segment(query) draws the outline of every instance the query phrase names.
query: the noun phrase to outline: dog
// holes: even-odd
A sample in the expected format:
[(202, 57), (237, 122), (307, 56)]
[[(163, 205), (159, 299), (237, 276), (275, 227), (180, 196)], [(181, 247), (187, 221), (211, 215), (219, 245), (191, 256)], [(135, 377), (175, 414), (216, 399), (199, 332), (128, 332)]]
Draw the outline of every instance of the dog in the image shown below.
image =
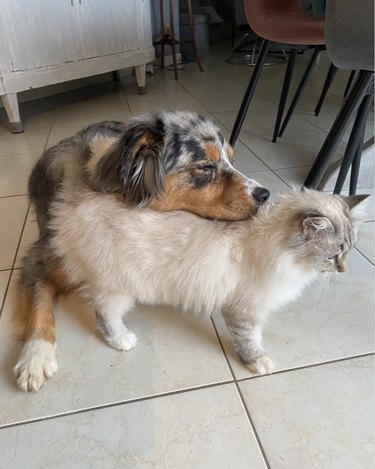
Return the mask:
[(47, 227), (50, 208), (62, 186), (69, 192), (83, 182), (94, 191), (120, 194), (129, 206), (143, 206), (159, 211), (186, 210), (205, 218), (224, 220), (242, 220), (253, 216), (261, 205), (268, 199), (270, 192), (255, 181), (248, 178), (233, 167), (233, 151), (217, 124), (208, 118), (188, 111), (167, 111), (150, 115), (135, 117), (127, 124), (116, 121), (104, 121), (87, 127), (47, 150), (36, 164), (30, 176), (28, 188), (29, 197), (36, 210), (39, 229), (42, 233)]
[(137, 340), (134, 334), (126, 328), (122, 317), (138, 302), (146, 304), (168, 304), (183, 310), (208, 315), (215, 311), (221, 311), (231, 334), (235, 349), (243, 363), (256, 373), (270, 373), (273, 367), (271, 359), (265, 355), (261, 341), (261, 326), (270, 312), (296, 297), (320, 272), (331, 273), (345, 271), (345, 255), (354, 245), (358, 228), (353, 208), (367, 196), (342, 197), (307, 190), (286, 195), (276, 204), (267, 203), (260, 208), (257, 215), (249, 220), (234, 222), (210, 221), (183, 211), (159, 212), (145, 208), (129, 208), (119, 194), (101, 194), (83, 187), (75, 193), (62, 191), (51, 208), (49, 227), (30, 248), (23, 261), (18, 287), (16, 310), (26, 318), (25, 343), (15, 369), (18, 386), (25, 391), (38, 391), (58, 369), (55, 355), (56, 341), (53, 304), (55, 295), (77, 289), (92, 306), (96, 314), (98, 328), (111, 347), (126, 351), (134, 347)]

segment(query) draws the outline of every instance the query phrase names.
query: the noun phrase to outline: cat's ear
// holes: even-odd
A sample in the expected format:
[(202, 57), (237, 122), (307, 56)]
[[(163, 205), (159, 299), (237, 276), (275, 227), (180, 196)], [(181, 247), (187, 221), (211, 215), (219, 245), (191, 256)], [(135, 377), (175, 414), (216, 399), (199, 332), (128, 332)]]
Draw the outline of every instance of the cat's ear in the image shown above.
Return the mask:
[(357, 194), (359, 195), (346, 196), (342, 196), (342, 197), (349, 207), (353, 215), (357, 216), (364, 215), (364, 211), (366, 204), (363, 202), (366, 201), (370, 195), (368, 194)]
[(304, 234), (308, 236), (311, 235), (315, 235), (320, 232), (335, 232), (334, 227), (331, 221), (327, 217), (321, 216), (317, 216), (311, 215), (313, 216), (306, 216), (303, 220), (302, 225)]

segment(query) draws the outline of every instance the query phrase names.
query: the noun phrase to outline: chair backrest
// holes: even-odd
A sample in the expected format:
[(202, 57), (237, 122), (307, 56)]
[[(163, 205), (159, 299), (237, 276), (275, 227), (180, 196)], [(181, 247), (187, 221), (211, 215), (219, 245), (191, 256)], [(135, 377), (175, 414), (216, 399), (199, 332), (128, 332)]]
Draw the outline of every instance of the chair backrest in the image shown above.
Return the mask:
[(350, 69), (358, 69), (374, 71), (374, 0), (327, 0), (325, 30), (327, 52), (333, 64), (339, 68)]
[(274, 19), (278, 16), (283, 16), (297, 12), (300, 14), (305, 14), (300, 0), (244, 0), (244, 7), (247, 21), (254, 32), (262, 37), (268, 37), (269, 33), (268, 28), (272, 27), (268, 20), (271, 18)]

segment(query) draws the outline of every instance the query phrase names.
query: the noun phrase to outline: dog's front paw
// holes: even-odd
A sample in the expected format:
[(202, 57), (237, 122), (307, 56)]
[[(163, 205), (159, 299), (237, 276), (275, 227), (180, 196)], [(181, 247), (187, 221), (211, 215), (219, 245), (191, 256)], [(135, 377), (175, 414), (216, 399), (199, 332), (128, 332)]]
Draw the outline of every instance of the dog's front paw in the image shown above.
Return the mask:
[(264, 355), (261, 355), (257, 357), (246, 363), (246, 365), (252, 372), (263, 375), (266, 374), (272, 373), (273, 369), (274, 369), (274, 365), (272, 361), (268, 356)]
[(135, 334), (130, 331), (127, 331), (116, 337), (112, 337), (107, 339), (108, 343), (114, 348), (124, 351), (130, 351), (135, 345), (137, 341), (137, 336), (136, 338)]
[(56, 372), (58, 367), (55, 354), (55, 345), (52, 344), (44, 340), (32, 340), (25, 344), (17, 364), (14, 369), (17, 384), (24, 392), (31, 391), (37, 392)]

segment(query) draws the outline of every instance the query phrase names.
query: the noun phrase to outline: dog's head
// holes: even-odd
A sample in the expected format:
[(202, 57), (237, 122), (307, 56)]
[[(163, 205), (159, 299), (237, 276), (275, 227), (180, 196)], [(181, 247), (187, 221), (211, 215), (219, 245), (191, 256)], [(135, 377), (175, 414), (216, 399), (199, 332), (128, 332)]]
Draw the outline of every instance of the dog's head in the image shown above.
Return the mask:
[[(129, 203), (148, 206), (158, 211), (185, 210), (207, 218), (226, 220), (239, 220), (248, 218), (255, 214), (257, 210), (269, 197), (269, 191), (235, 169), (232, 164), (233, 158), (233, 150), (224, 137), (219, 127), (211, 120), (191, 112), (181, 111), (173, 111), (135, 118), (119, 140), (110, 151), (115, 154), (116, 168), (116, 178), (120, 185), (119, 189)], [(113, 159), (99, 168), (100, 178), (104, 186), (110, 186), (114, 168)]]

